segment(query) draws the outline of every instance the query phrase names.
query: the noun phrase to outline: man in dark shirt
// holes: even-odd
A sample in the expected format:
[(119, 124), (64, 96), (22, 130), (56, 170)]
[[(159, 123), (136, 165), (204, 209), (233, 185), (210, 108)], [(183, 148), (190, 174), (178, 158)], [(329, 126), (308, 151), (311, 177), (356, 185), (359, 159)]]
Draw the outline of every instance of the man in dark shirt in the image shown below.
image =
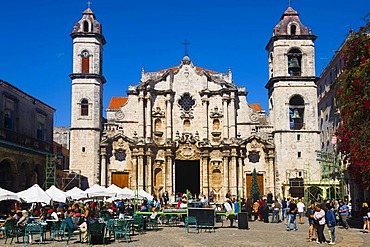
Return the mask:
[(86, 222), (84, 222), (79, 226), (75, 225), (72, 220), (71, 217), (73, 216), (73, 212), (72, 210), (68, 210), (67, 215), (65, 220), (68, 228), (74, 231), (79, 229), (81, 231), (82, 235), (82, 241), (85, 242), (87, 241), (87, 226)]
[(297, 230), (296, 221), (297, 206), (294, 200), (295, 199), (291, 199), (290, 203), (288, 207), (288, 218), (287, 231), (289, 231), (291, 230), (290, 227), (291, 222), (295, 223), (294, 224), (294, 231), (296, 231)]

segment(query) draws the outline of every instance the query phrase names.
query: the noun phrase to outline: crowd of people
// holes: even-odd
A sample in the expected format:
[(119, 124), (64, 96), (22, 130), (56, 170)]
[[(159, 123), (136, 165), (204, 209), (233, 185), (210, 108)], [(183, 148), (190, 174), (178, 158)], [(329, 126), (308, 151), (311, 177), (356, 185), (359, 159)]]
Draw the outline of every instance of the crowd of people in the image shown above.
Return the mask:
[[(278, 223), (285, 222), (287, 231), (298, 231), (297, 224), (304, 224), (305, 220), (304, 219), (306, 216), (309, 226), (309, 232), (307, 240), (308, 242), (315, 241), (318, 243), (328, 243), (331, 245), (335, 245), (335, 227), (340, 224), (344, 229), (348, 229), (349, 227), (347, 220), (351, 215), (351, 206), (349, 202), (340, 201), (333, 200), (320, 203), (316, 202), (311, 202), (307, 208), (300, 197), (298, 200), (292, 198), (289, 200), (276, 200), (268, 204), (267, 199), (262, 199), (255, 201), (251, 207), (251, 213), (254, 217), (254, 220), (262, 221), (269, 224), (269, 217), (271, 213), (271, 223)], [(370, 213), (367, 201), (363, 202), (360, 212), (363, 222), (363, 233), (370, 233)], [(327, 227), (328, 239), (326, 239), (324, 232), (325, 226)]]

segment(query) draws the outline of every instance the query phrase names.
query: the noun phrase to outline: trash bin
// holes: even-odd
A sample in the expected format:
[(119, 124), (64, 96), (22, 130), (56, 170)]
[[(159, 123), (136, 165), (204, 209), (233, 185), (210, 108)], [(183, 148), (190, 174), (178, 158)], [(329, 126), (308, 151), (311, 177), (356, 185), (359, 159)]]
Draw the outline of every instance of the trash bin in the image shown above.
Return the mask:
[(246, 212), (241, 212), (239, 213), (238, 214), (238, 229), (249, 229), (248, 224), (248, 213)]

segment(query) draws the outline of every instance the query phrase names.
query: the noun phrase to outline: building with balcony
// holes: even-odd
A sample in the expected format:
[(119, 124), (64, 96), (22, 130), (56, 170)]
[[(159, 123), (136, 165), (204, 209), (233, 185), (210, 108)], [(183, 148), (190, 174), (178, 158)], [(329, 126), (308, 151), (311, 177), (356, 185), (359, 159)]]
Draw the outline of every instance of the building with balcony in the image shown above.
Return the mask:
[(53, 120), (55, 109), (5, 81), (0, 80), (0, 187), (13, 191), (18, 191), (23, 190), (35, 184), (37, 184), (43, 187), (45, 183), (47, 174), (46, 171), (46, 163), (49, 157), (53, 157)]

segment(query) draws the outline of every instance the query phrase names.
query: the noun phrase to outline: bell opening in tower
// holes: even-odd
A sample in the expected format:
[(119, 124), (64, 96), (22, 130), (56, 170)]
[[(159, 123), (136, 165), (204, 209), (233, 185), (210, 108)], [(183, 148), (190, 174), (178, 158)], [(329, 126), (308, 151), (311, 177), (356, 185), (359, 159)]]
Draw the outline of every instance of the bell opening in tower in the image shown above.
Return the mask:
[(288, 55), (288, 72), (290, 76), (301, 76), (302, 70), (301, 71), (301, 66), (302, 52), (298, 49), (294, 48), (289, 51), (287, 55)]
[(189, 190), (190, 193), (199, 195), (200, 191), (200, 160), (190, 161), (176, 160), (175, 163), (175, 189), (176, 193), (186, 193), (186, 190)]

